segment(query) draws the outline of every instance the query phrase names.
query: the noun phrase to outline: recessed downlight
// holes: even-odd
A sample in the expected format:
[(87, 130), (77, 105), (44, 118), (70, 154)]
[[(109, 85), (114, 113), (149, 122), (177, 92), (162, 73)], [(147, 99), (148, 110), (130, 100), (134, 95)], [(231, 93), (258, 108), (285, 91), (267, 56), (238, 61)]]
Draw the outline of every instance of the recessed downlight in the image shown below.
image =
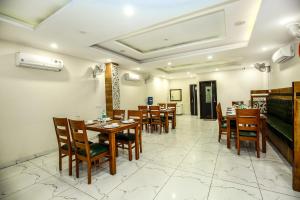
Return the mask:
[(109, 58), (107, 58), (106, 61), (107, 62), (109, 63), (113, 61)]
[(208, 56), (207, 57), (208, 61), (209, 60), (213, 59), (213, 57), (214, 56), (210, 55)]
[(215, 71), (219, 71), (218, 67), (217, 69), (216, 67)]
[(262, 51), (267, 51), (267, 47), (262, 47)]
[(126, 5), (125, 7), (124, 5), (123, 11), (125, 15), (129, 17), (133, 16), (135, 12), (133, 7), (130, 5)]
[(55, 43), (51, 43), (50, 46), (51, 48), (56, 49), (58, 48), (58, 45)]
[(167, 65), (170, 66), (173, 64), (170, 62), (168, 62)]
[(142, 69), (139, 67), (137, 67), (136, 70), (138, 70), (138, 71)]

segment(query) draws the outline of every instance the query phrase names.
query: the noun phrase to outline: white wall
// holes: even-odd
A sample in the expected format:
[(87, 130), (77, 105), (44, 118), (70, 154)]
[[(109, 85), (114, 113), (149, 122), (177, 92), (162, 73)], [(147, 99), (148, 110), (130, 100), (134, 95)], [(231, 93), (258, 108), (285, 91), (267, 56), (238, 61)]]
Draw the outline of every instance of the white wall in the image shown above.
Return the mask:
[[(69, 56), (58, 54), (48, 52), (3, 41), (0, 41), (0, 135), (0, 167), (11, 163), (17, 160), (31, 157), (32, 155), (42, 153), (57, 148), (57, 143), (53, 126), (52, 117), (56, 116), (61, 117), (72, 117), (79, 116), (83, 119), (95, 119), (100, 111), (95, 107), (100, 106), (105, 107), (104, 75), (100, 75), (97, 79), (93, 79), (91, 75), (91, 68), (95, 63)], [(64, 70), (60, 72), (47, 71), (16, 67), (15, 64), (15, 53), (19, 51), (63, 59), (65, 66)]]
[(153, 104), (156, 105), (158, 104), (156, 103), (163, 103), (168, 102), (169, 98), (169, 81), (165, 79), (157, 77), (154, 77), (149, 80), (148, 80), (146, 85), (147, 89), (146, 97), (151, 96), (153, 97)]
[(130, 71), (120, 69), (119, 73), (120, 81), (120, 108), (123, 109), (128, 110), (132, 109), (133, 110), (137, 109), (138, 105), (145, 105), (146, 103), (146, 96), (147, 94), (146, 89), (146, 85), (144, 80), (135, 82), (136, 81), (126, 81), (124, 78), (124, 74), (127, 73), (135, 73)]
[(296, 49), (295, 53), (295, 57), (288, 61), (284, 63), (280, 64), (272, 63), (271, 66), (271, 71), (269, 75), (269, 88), (271, 89), (276, 88), (291, 87), (293, 81), (300, 81), (300, 66), (299, 47), (299, 41), (298, 43), (294, 43)]
[(231, 106), (231, 102), (235, 100), (241, 100), (248, 104), (250, 97), (250, 90), (267, 89), (268, 82), (267, 73), (262, 73), (254, 69), (244, 69), (246, 70), (224, 71), (214, 72), (201, 74), (197, 76), (197, 78), (184, 79), (170, 80), (170, 89), (182, 89), (183, 99), (184, 114), (190, 114), (190, 103), (189, 84), (197, 84), (198, 98), (198, 115), (200, 114), (199, 95), (199, 81), (205, 81), (216, 80), (217, 84), (217, 98), (218, 102), (221, 102), (223, 112), (225, 112), (226, 107)]

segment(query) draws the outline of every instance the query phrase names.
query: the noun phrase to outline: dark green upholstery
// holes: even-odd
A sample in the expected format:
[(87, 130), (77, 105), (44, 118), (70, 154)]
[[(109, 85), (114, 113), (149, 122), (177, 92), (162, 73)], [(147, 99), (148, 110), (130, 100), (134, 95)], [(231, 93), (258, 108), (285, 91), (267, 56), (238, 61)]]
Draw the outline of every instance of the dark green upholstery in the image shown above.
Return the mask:
[(128, 134), (118, 133), (116, 136), (117, 141), (118, 140), (129, 141), (135, 141), (135, 134)]
[[(65, 144), (61, 146), (62, 149), (68, 151), (68, 144)], [(75, 152), (75, 147), (72, 143), (72, 152)]]
[(225, 123), (223, 120), (221, 127), (223, 128), (227, 128), (227, 124), (225, 120)]
[[(96, 156), (100, 154), (108, 151), (108, 145), (101, 144), (97, 143), (92, 143), (90, 146), (90, 156), (92, 157)], [(86, 152), (85, 150), (81, 150), (77, 153), (83, 156), (86, 156)]]
[(293, 123), (293, 109), (292, 100), (288, 100), (276, 99), (268, 98), (267, 101), (267, 105), (268, 115), (270, 115), (276, 117), (285, 122), (292, 125)]
[(289, 141), (292, 142), (293, 140), (292, 136), (293, 132), (293, 126), (294, 125), (287, 123), (279, 118), (271, 115), (267, 115), (267, 122), (269, 126), (270, 126), (285, 138)]
[(239, 133), (240, 136), (245, 137), (256, 137), (256, 132), (254, 131), (250, 131), (240, 130)]

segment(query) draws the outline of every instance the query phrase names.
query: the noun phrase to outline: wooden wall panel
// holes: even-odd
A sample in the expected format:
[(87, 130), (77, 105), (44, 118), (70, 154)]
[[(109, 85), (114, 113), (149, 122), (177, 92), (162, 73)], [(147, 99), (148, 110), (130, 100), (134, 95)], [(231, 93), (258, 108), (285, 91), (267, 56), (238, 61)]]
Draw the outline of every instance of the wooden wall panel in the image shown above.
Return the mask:
[(107, 116), (112, 117), (113, 106), (112, 89), (112, 63), (108, 63), (106, 64), (105, 77), (105, 88), (106, 106), (106, 112)]
[(297, 191), (300, 191), (300, 82), (295, 82), (294, 81), (293, 86), (294, 110), (294, 153), (293, 172), (293, 189)]

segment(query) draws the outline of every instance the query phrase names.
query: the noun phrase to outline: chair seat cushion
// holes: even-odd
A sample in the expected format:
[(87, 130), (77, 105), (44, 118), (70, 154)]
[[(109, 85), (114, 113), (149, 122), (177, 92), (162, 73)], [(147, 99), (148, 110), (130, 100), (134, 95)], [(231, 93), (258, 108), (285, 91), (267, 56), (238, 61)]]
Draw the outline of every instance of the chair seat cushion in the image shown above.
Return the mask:
[[(97, 143), (93, 143), (91, 144), (90, 145), (90, 156), (93, 157), (105, 152), (108, 152), (108, 145), (101, 144)], [(86, 156), (86, 152), (85, 150), (81, 150), (77, 153), (83, 156)]]
[(118, 133), (116, 136), (117, 141), (118, 140), (129, 141), (135, 141), (135, 134), (130, 134)]
[(250, 131), (240, 130), (239, 133), (240, 136), (247, 137), (256, 137), (256, 132), (254, 131)]
[[(65, 144), (61, 146), (62, 149), (68, 151), (69, 146), (68, 148), (69, 145), (67, 144)], [(75, 152), (75, 147), (72, 143), (72, 152)]]
[(223, 128), (227, 128), (227, 124), (225, 120), (225, 123), (223, 120), (222, 123), (221, 127)]

